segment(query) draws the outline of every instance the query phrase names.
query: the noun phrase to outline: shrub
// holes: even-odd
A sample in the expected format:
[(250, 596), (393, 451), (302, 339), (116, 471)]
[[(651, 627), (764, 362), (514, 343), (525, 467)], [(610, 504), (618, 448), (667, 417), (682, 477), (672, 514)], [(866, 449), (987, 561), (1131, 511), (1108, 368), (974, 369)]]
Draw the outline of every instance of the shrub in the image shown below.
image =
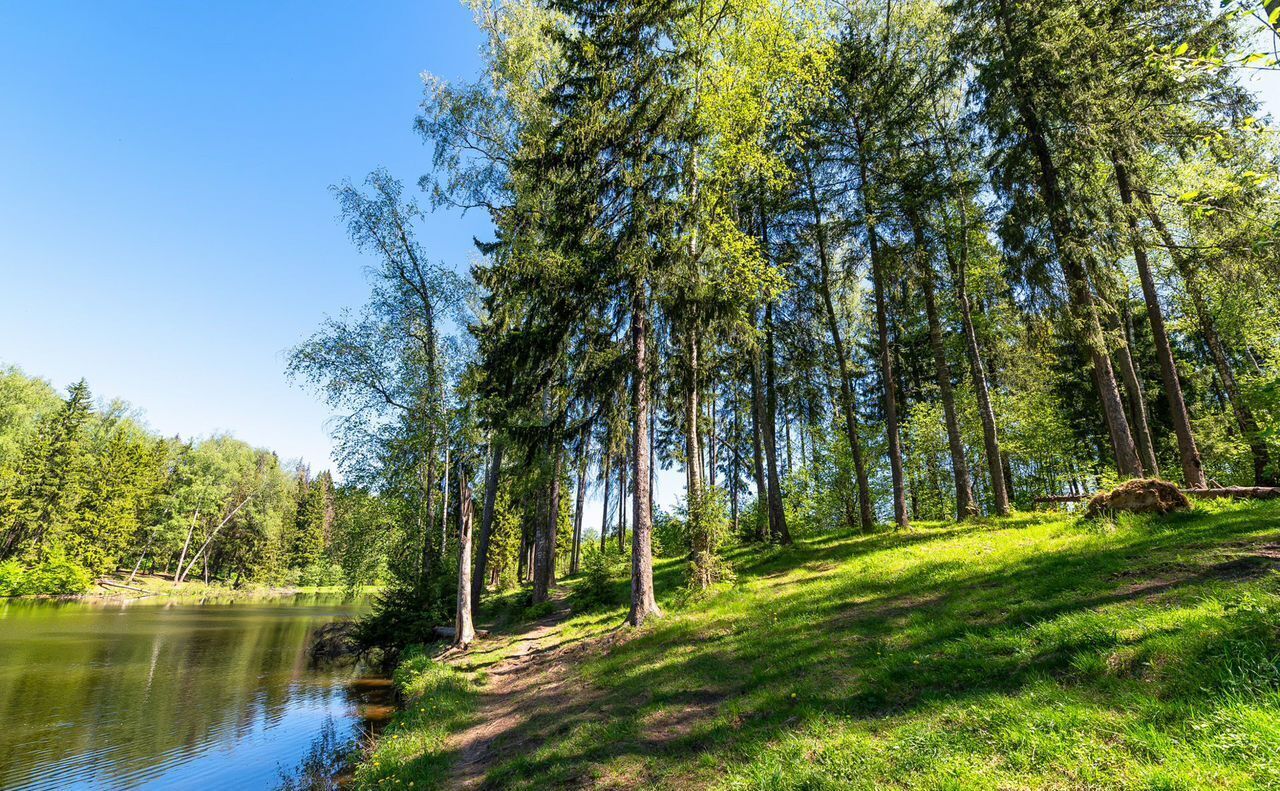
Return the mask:
[(89, 570), (67, 558), (64, 550), (59, 545), (52, 545), (44, 550), (38, 558), (32, 558), (26, 565), (14, 559), (0, 564), (0, 595), (8, 596), (23, 595), (59, 595), (84, 593), (92, 586), (93, 578)]
[(574, 607), (576, 611), (586, 611), (591, 609), (616, 606), (624, 600), (622, 585), (624, 578), (624, 557), (618, 554), (600, 550), (592, 544), (583, 549), (582, 568), (583, 576), (573, 595)]

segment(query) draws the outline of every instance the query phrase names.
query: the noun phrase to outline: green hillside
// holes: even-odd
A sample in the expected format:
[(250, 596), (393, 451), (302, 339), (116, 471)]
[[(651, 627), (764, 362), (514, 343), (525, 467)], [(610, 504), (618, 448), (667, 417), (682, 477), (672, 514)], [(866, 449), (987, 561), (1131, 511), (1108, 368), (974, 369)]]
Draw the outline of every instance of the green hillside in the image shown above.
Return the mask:
[[(587, 786), (650, 788), (1273, 788), (1280, 785), (1280, 549), (1280, 503), (1244, 505), (1198, 505), (1192, 513), (1098, 524), (1060, 515), (1022, 514), (1005, 520), (922, 525), (906, 532), (821, 534), (785, 549), (742, 548), (730, 554), (738, 580), (706, 597), (685, 601), (680, 560), (659, 563), (658, 586), (665, 617), (640, 630), (619, 630), (624, 608), (545, 616), (505, 627), (444, 667), (421, 657), (403, 664), (400, 680), (416, 699), (357, 774), (363, 783), (385, 787), (478, 786), (508, 788)], [(513, 677), (532, 682), (511, 691)]]

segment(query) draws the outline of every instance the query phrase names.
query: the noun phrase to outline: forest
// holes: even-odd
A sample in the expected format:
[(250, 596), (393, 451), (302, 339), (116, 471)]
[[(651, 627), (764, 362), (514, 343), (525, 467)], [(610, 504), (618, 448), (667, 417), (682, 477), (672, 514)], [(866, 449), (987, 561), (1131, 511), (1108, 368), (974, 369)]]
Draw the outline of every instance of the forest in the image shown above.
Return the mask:
[[(316, 752), (283, 787), (332, 788), (1278, 788), (1280, 780), (1280, 508), (1280, 465), (1280, 133), (1255, 87), (1280, 72), (1280, 0), (895, 0), (465, 0), (482, 41), (479, 71), (462, 80), (425, 73), (411, 131), (423, 142), (422, 173), (378, 169), (330, 187), (340, 221), (367, 268), (363, 305), (325, 317), (287, 352), (286, 377), (327, 405), (337, 470), (320, 473), (224, 434), (198, 439), (156, 436), (124, 402), (96, 403), (83, 380), (63, 393), (13, 367), (0, 372), (0, 596), (86, 592), (107, 576), (127, 587), (137, 574), (221, 587), (378, 587), (348, 634), (350, 652), (392, 667), (400, 710), (335, 760)], [(483, 218), (469, 260), (440, 260), (435, 216)]]
[(160, 576), (177, 583), (192, 579), (234, 586), (358, 586), (379, 582), (387, 564), (379, 527), (393, 517), (380, 499), (361, 490), (335, 484), (329, 472), (314, 474), (305, 465), (287, 466), (275, 454), (224, 434), (195, 440), (154, 435), (124, 401), (97, 403), (84, 380), (70, 386), (64, 398), (47, 382), (11, 367), (0, 371), (0, 595), (80, 594), (95, 590), (96, 580), (119, 571), (127, 578), (109, 591), (124, 592), (138, 574)]
[[(370, 257), (371, 297), (362, 310), (332, 318), (290, 355), (290, 376), (313, 387), (341, 416), (335, 436), (347, 481), (398, 503), (387, 633), (403, 644), (456, 617), (461, 645), (486, 587), (528, 583), (536, 605), (595, 552), (630, 557), (632, 626), (659, 613), (651, 580), (654, 554), (688, 557), (688, 585), (704, 591), (733, 576), (720, 554), (731, 541), (781, 544), (834, 529), (909, 529), (914, 521), (1008, 515), (1046, 498), (1082, 497), (1130, 478), (1167, 478), (1191, 490), (1280, 483), (1280, 191), (1275, 130), (1242, 80), (1275, 67), (1267, 10), (1247, 4), (1075, 2), (1046, 8), (1004, 0), (832, 5), (804, 0), (612, 2), (474, 2), (485, 68), (473, 83), (426, 76), (415, 128), (433, 155), (417, 197), (386, 169), (332, 188), (354, 244)], [(435, 259), (414, 229), (430, 210), (484, 211), (494, 226), (469, 273)], [(675, 511), (654, 513), (652, 493), (657, 468), (682, 471), (684, 493)], [(599, 548), (581, 537), (587, 491), (604, 500)]]

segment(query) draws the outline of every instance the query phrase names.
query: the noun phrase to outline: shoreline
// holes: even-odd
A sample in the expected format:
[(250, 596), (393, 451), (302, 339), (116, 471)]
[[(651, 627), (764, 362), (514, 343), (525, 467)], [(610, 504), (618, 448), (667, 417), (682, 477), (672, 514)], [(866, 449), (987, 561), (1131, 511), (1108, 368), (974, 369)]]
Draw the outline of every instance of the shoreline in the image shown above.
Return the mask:
[(207, 584), (199, 580), (185, 581), (176, 585), (171, 579), (154, 575), (137, 575), (131, 583), (125, 583), (126, 575), (115, 577), (103, 577), (96, 580), (88, 592), (72, 594), (29, 594), (14, 596), (0, 596), (0, 603), (19, 602), (71, 602), (111, 604), (156, 601), (192, 600), (222, 602), (275, 598), (308, 594), (337, 594), (368, 595), (380, 591), (380, 586), (361, 586), (355, 589), (340, 585), (322, 586), (282, 586), (250, 585), (236, 587), (215, 583)]

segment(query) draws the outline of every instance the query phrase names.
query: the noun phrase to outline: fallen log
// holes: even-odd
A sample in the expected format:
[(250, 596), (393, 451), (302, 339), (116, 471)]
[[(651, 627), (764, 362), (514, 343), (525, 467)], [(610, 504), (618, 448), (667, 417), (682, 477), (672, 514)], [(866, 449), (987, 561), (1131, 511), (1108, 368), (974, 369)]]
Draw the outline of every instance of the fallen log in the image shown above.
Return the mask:
[(1261, 500), (1280, 499), (1280, 487), (1224, 487), (1197, 489), (1182, 489), (1184, 493), (1188, 495), (1203, 498), (1256, 499)]
[[(455, 627), (437, 626), (432, 629), (437, 636), (446, 639), (453, 639), (456, 634)], [(475, 632), (476, 638), (488, 637), (490, 633), (488, 630), (477, 629)]]
[(106, 587), (119, 588), (142, 593), (151, 593), (148, 590), (124, 584), (111, 582), (103, 580), (98, 580), (96, 584)]
[[(1280, 499), (1280, 487), (1250, 487), (1246, 486), (1226, 487), (1219, 486), (1206, 488), (1189, 489), (1181, 489), (1182, 493), (1186, 495), (1206, 499), (1220, 498), (1237, 499), (1254, 499), (1261, 500)], [(1045, 504), (1079, 502), (1089, 499), (1090, 495), (1058, 495), (1054, 496), (1042, 496), (1033, 498), (1033, 504)]]

